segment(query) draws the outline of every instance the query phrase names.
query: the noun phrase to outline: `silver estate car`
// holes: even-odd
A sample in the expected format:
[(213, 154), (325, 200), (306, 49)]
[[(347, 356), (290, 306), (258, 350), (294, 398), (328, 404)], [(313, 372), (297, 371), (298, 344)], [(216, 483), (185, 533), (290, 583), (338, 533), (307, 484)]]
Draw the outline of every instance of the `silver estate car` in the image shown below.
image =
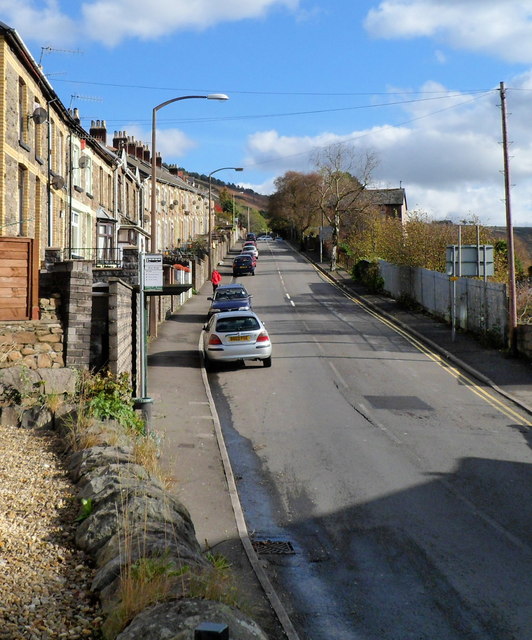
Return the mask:
[(272, 345), (266, 328), (258, 316), (251, 311), (234, 311), (232, 312), (220, 312), (213, 315), (203, 328), (203, 354), (207, 370), (212, 369), (213, 363), (233, 362), (241, 360), (260, 360), (266, 368), (271, 366)]

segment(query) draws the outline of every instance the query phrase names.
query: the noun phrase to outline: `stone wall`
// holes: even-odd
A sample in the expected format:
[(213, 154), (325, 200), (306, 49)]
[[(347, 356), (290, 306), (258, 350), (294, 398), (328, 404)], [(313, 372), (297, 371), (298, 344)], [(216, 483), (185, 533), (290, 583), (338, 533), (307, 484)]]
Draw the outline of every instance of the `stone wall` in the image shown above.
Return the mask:
[(532, 325), (528, 324), (526, 325), (518, 325), (517, 330), (517, 349), (519, 353), (532, 360)]
[(22, 365), (30, 369), (60, 368), (64, 366), (63, 353), (63, 330), (58, 317), (58, 310), (60, 303), (59, 295), (57, 294), (49, 298), (40, 299), (41, 320), (33, 321), (0, 322), (0, 368), (5, 368)]

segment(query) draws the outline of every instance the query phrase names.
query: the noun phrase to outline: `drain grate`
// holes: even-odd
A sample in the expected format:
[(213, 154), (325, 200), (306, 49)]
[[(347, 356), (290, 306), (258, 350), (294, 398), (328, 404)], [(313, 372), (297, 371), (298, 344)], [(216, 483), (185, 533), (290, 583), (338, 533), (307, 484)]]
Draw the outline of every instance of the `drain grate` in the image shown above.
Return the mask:
[(252, 545), (258, 555), (265, 555), (269, 554), (282, 555), (288, 555), (295, 554), (294, 548), (289, 541), (277, 540), (258, 540), (256, 539), (252, 541)]

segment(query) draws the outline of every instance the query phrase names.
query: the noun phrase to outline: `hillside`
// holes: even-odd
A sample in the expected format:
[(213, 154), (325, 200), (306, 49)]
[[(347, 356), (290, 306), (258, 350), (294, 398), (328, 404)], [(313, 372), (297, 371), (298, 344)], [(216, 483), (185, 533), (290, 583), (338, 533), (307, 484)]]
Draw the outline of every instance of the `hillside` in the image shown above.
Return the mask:
[[(516, 255), (522, 260), (525, 271), (528, 272), (532, 267), (532, 227), (514, 227), (514, 245)], [(494, 235), (502, 240), (506, 240), (507, 236), (506, 229), (505, 227), (492, 227), (491, 229)]]
[[(217, 192), (224, 188), (227, 189), (228, 193), (235, 196), (238, 200), (239, 205), (248, 206), (259, 211), (266, 211), (268, 207), (268, 196), (257, 193), (251, 189), (242, 187), (233, 182), (226, 182), (220, 179), (216, 175), (211, 178), (211, 188)], [(180, 169), (190, 178), (192, 178), (196, 184), (208, 190), (209, 186), (209, 181), (208, 176), (193, 172), (189, 172), (184, 169)]]

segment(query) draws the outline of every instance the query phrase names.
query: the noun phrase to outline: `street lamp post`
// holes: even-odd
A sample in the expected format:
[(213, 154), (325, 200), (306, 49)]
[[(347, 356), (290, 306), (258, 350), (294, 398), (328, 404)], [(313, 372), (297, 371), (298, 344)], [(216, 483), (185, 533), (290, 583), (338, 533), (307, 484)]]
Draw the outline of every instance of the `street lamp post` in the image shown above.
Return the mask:
[(208, 269), (209, 277), (212, 272), (213, 266), (212, 255), (213, 241), (212, 234), (213, 236), (211, 204), (212, 198), (212, 181), (211, 179), (212, 175), (220, 171), (225, 170), (243, 171), (243, 167), (223, 167), (213, 171), (208, 175), (209, 183), (208, 213), (208, 259)]
[[(151, 164), (151, 241), (150, 245), (152, 254), (157, 252), (156, 202), (157, 183), (156, 176), (157, 166), (156, 155), (156, 115), (158, 110), (174, 102), (190, 99), (229, 100), (228, 96), (224, 94), (210, 94), (206, 95), (192, 95), (182, 96), (170, 99), (154, 107), (152, 113), (152, 130), (151, 153), (152, 153)], [(157, 332), (157, 327), (155, 309), (155, 297), (150, 295), (149, 316), (149, 321), (150, 335), (155, 336)]]
[(151, 252), (156, 253), (157, 249), (156, 216), (156, 169), (157, 165), (156, 158), (156, 117), (157, 111), (171, 103), (182, 100), (191, 99), (229, 100), (228, 96), (224, 94), (209, 94), (207, 95), (194, 95), (177, 97), (166, 101), (153, 108), (152, 117), (152, 138), (151, 151), (152, 155), (151, 170)]

